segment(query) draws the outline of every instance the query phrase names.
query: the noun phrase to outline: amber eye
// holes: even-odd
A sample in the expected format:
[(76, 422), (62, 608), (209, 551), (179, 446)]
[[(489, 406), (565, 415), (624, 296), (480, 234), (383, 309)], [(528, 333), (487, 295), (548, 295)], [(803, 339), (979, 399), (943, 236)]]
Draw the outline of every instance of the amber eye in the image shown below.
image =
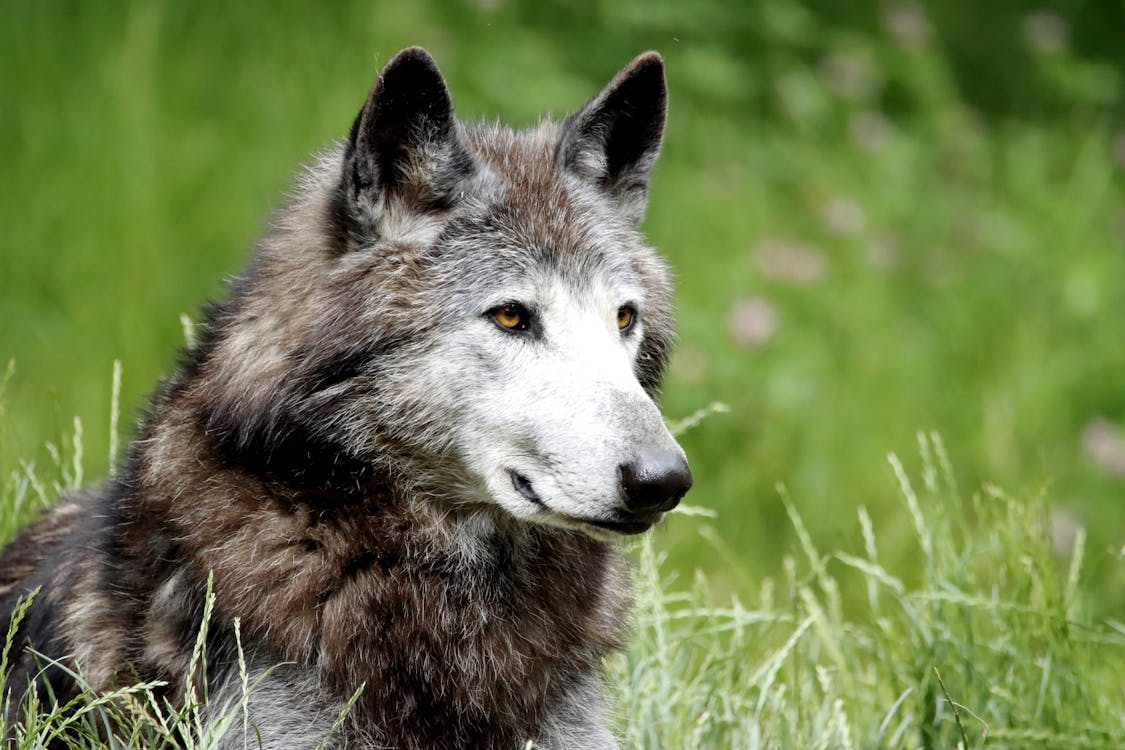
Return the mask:
[(530, 312), (520, 304), (510, 303), (495, 309), (491, 311), (491, 315), (494, 321), (502, 328), (511, 331), (523, 331), (528, 329), (530, 321)]
[(630, 306), (626, 305), (619, 308), (617, 312), (617, 327), (622, 332), (627, 332), (633, 327), (636, 317), (636, 311)]

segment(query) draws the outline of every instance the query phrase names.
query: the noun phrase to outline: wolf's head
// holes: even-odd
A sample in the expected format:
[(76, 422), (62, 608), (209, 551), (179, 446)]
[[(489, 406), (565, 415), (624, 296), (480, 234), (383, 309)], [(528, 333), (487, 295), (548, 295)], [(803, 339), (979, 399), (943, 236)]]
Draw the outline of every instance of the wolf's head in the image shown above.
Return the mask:
[(342, 149), (328, 153), (303, 177), (295, 202), (281, 213), (249, 273), (235, 283), (232, 299), (216, 317), (209, 351), (199, 359), (211, 430), (234, 452), (292, 476), (319, 476), (303, 463), (355, 462), (379, 467), (439, 495), (435, 502), (497, 505), (516, 518), (579, 529), (597, 535), (642, 532), (679, 501), (692, 482), (683, 452), (669, 433), (654, 403), (672, 336), (669, 272), (638, 232), (665, 121), (666, 91), (661, 57), (653, 52), (639, 56), (578, 113), (527, 132), (457, 122), (445, 82), (430, 55), (416, 47), (401, 52), (383, 68)]

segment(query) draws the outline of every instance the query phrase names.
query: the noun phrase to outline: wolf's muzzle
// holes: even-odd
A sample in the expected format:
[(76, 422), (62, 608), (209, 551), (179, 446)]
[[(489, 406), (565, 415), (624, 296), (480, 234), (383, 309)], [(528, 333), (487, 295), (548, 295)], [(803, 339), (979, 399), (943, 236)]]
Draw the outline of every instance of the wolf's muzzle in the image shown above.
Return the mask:
[(663, 450), (644, 451), (633, 462), (619, 466), (622, 495), (627, 509), (633, 513), (650, 513), (663, 512), (674, 508), (692, 485), (692, 475), (685, 459), (679, 451)]

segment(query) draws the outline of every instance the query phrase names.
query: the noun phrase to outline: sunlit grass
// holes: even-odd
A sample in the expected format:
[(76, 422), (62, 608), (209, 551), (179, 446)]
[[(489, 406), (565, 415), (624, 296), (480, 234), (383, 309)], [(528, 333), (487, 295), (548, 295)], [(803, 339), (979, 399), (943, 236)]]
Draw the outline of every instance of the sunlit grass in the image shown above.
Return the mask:
[[(856, 549), (821, 551), (782, 487), (779, 500), (791, 518), (799, 544), (757, 591), (739, 592), (727, 606), (714, 606), (705, 575), (698, 576), (690, 593), (669, 597), (656, 541), (648, 537), (641, 546), (636, 640), (627, 656), (614, 664), (623, 727), (629, 748), (1115, 748), (1125, 734), (1125, 698), (1118, 677), (1125, 665), (1125, 632), (1119, 624), (1092, 622), (1088, 606), (1091, 593), (1081, 575), (1085, 552), (1082, 535), (1075, 539), (1071, 558), (1059, 560), (1052, 549), (1043, 501), (1017, 499), (990, 485), (963, 498), (948, 466), (943, 445), (934, 435), (920, 435), (921, 477), (908, 476), (897, 456), (889, 456), (888, 490), (897, 483), (897, 518), (909, 519), (916, 565), (924, 572), (918, 584), (908, 584), (918, 571), (885, 566), (879, 555), (880, 530), (862, 507), (854, 523), (861, 541)], [(865, 591), (863, 603), (841, 601), (842, 589)]]

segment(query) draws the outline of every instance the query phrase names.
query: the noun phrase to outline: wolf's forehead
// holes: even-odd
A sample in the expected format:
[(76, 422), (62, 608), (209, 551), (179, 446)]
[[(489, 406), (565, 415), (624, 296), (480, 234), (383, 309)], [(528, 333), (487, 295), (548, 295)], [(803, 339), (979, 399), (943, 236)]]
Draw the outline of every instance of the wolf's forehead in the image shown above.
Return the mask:
[(544, 119), (535, 129), (517, 130), (503, 126), (476, 124), (466, 126), (464, 132), (467, 143), (478, 159), (495, 172), (497, 176), (515, 187), (527, 190), (541, 189), (559, 181), (555, 163), (555, 154), (560, 135), (560, 126), (552, 121)]
[(467, 140), (482, 168), (477, 181), (478, 200), (465, 218), (472, 224), (488, 233), (501, 245), (540, 257), (549, 256), (554, 260), (590, 259), (607, 251), (620, 260), (628, 255), (628, 247), (638, 244), (636, 235), (626, 226), (601, 193), (591, 185), (570, 175), (560, 166), (557, 155), (560, 127), (556, 122), (544, 121), (536, 129), (521, 131), (489, 126), (477, 126), (466, 132)]

